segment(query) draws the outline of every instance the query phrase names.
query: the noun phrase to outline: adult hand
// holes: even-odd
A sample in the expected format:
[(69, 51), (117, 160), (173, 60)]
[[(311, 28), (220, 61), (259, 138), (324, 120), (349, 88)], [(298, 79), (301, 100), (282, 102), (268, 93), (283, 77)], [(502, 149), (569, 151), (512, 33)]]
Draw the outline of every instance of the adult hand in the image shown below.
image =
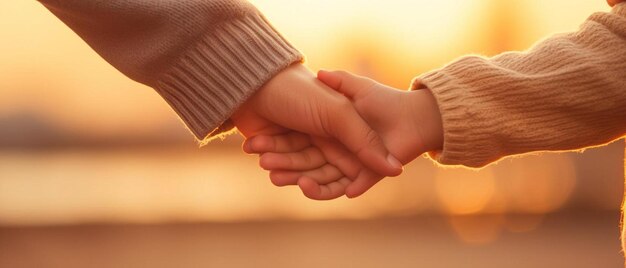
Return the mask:
[(333, 138), (340, 142), (364, 164), (380, 175), (391, 176), (396, 176), (402, 173), (402, 164), (394, 156), (389, 153), (380, 137), (367, 124), (359, 115), (346, 97), (323, 84), (305, 67), (301, 64), (295, 64), (275, 76), (244, 103), (231, 118), (241, 133), (247, 138), (259, 135), (274, 135), (288, 132), (292, 130), (315, 136)]

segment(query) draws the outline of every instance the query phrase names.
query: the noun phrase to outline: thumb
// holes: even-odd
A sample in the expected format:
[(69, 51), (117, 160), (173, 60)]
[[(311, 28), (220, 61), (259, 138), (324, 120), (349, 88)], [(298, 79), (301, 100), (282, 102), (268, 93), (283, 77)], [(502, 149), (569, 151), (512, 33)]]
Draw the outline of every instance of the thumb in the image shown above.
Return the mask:
[[(340, 116), (330, 116), (329, 123), (331, 135), (342, 143), (353, 153), (357, 156), (362, 163), (366, 165), (372, 170), (382, 175), (391, 176), (398, 176), (402, 171), (402, 165), (394, 156), (389, 153), (380, 137), (364, 120), (359, 114), (351, 103), (346, 101), (347, 105), (335, 106), (341, 110), (333, 111), (327, 114)], [(357, 99), (360, 94), (366, 94), (376, 83), (375, 81), (365, 77), (361, 77), (344, 71), (330, 71), (320, 70), (318, 73), (318, 80), (347, 97), (353, 99)]]
[(339, 141), (365, 165), (370, 169), (381, 175), (388, 176), (396, 176), (402, 174), (402, 163), (390, 154), (378, 133), (373, 130), (358, 113), (350, 101), (344, 98), (346, 102), (336, 105), (327, 106), (329, 110), (325, 114), (327, 118), (322, 118), (328, 134)]
[(376, 83), (375, 81), (365, 77), (358, 76), (348, 72), (342, 71), (331, 71), (319, 70), (318, 73), (318, 80), (335, 90), (341, 93), (349, 98), (353, 99), (366, 92), (370, 90)]

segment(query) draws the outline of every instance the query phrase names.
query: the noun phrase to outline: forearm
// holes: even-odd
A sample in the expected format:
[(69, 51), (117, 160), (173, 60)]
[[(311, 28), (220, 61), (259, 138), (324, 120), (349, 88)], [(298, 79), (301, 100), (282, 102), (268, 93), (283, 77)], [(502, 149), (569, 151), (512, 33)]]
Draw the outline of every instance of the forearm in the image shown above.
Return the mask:
[(141, 0), (112, 0), (106, 1), (84, 0), (39, 0), (45, 6), (70, 27), (100, 55), (120, 71), (132, 79), (152, 87), (168, 102), (199, 140), (214, 136), (233, 127), (227, 120), (240, 105), (269, 79), (292, 63), (302, 61), (303, 56), (275, 30), (257, 9), (246, 1), (228, 0), (153, 1)]
[(578, 32), (555, 36), (543, 41), (527, 52), (503, 54), (490, 59), (475, 56), (465, 57), (439, 70), (425, 74), (417, 79), (414, 88), (427, 87), (431, 89), (436, 99), (442, 116), (444, 135), (443, 150), (434, 156), (443, 164), (461, 165), (480, 167), (509, 155), (548, 150), (572, 150), (606, 143), (622, 136), (626, 131), (626, 4), (620, 4), (610, 13), (593, 14)]

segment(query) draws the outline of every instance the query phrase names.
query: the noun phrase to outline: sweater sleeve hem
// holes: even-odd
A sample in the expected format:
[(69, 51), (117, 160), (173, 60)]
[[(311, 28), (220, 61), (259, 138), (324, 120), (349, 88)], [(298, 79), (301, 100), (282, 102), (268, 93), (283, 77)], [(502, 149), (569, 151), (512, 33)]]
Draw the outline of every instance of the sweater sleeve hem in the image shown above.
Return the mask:
[[(480, 57), (473, 56), (460, 59), (442, 69), (429, 72), (418, 77), (412, 82), (411, 89), (416, 90), (427, 88), (433, 93), (442, 116), (442, 123), (444, 131), (444, 140), (442, 150), (427, 152), (430, 158), (443, 165), (461, 165), (472, 168), (481, 168), (498, 159), (494, 157), (493, 151), (498, 148), (468, 148), (469, 145), (486, 144), (482, 139), (489, 139), (488, 133), (481, 133), (485, 130), (477, 126), (478, 119), (473, 117), (472, 107), (468, 104), (472, 103), (471, 97), (467, 95), (469, 89), (460, 84), (458, 76), (473, 66), (472, 61), (481, 60)], [(472, 152), (470, 157), (467, 152)]]
[(159, 77), (154, 88), (175, 111), (187, 127), (202, 145), (213, 139), (227, 135), (235, 127), (229, 119), (239, 106), (243, 103), (270, 79), (284, 69), (293, 64), (304, 60), (303, 55), (278, 33), (261, 14), (256, 13), (231, 21), (223, 23), (204, 36), (200, 37), (196, 44), (180, 57), (169, 71)]

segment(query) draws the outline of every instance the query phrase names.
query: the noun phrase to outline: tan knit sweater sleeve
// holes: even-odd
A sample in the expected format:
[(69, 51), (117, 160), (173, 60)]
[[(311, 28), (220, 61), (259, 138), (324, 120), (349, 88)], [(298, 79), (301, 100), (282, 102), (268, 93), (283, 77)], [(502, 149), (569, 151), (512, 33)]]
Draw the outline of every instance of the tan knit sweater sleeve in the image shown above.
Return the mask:
[(292, 63), (302, 61), (303, 56), (278, 33), (255, 7), (243, 0), (87, 0), (38, 0), (71, 28), (108, 62), (130, 78), (154, 88), (170, 105), (199, 140), (213, 137), (233, 128), (229, 118), (237, 107), (273, 76)]
[(432, 90), (439, 106), (443, 121), (444, 135), (443, 151), (430, 154), (440, 163), (448, 165), (463, 165), (471, 167), (480, 167), (506, 156), (536, 151), (572, 150), (607, 143), (626, 134), (626, 2), (616, 6), (611, 13), (595, 13), (574, 33), (556, 35), (537, 44), (530, 51), (505, 53), (492, 58), (473, 56), (463, 57), (439, 70), (427, 73), (416, 79), (412, 87), (416, 89), (427, 87)]

